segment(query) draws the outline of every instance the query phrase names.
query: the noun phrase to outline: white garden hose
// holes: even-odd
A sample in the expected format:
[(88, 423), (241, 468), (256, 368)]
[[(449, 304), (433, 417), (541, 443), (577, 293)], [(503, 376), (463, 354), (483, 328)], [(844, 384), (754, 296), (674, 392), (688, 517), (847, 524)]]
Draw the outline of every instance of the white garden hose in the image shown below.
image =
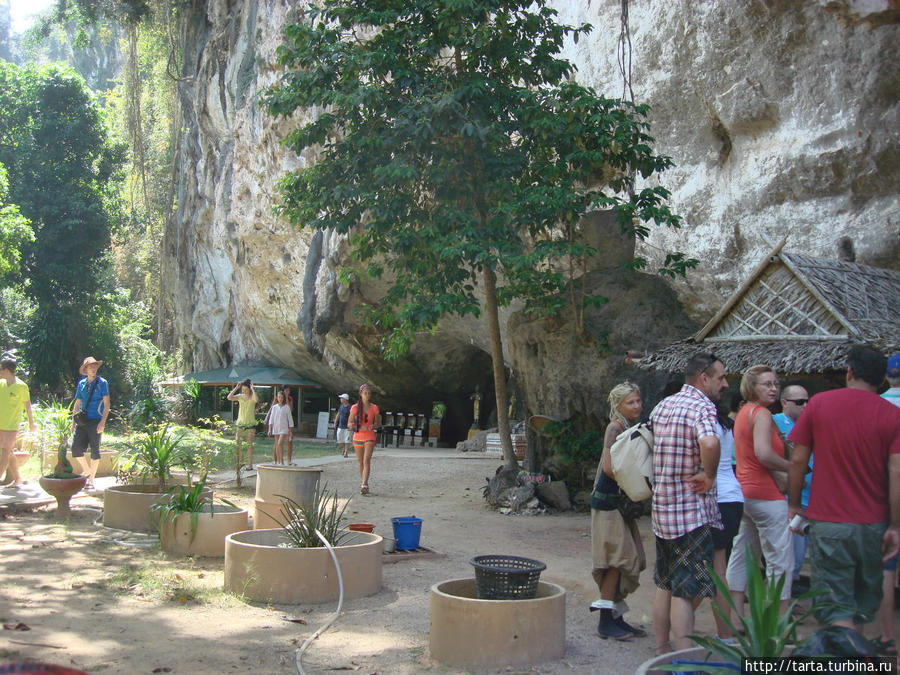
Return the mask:
[(339, 595), (338, 604), (335, 612), (324, 625), (319, 628), (316, 632), (304, 641), (297, 651), (296, 660), (297, 669), (300, 675), (306, 675), (301, 662), (302, 656), (309, 644), (332, 625), (339, 615), (342, 608), (344, 591), (341, 570), (335, 553), (332, 546), (321, 533), (318, 529), (314, 531), (322, 542), (332, 557), (336, 569), (339, 588)]

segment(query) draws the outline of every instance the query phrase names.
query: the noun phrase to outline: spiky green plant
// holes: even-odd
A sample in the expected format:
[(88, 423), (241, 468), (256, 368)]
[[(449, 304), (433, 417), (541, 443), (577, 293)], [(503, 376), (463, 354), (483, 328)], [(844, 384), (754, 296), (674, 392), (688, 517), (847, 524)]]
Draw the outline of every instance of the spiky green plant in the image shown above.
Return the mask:
[(171, 478), (171, 472), (173, 468), (184, 463), (184, 457), (179, 451), (179, 445), (186, 432), (175, 435), (170, 433), (170, 428), (168, 424), (152, 427), (137, 436), (132, 446), (119, 461), (119, 467), (126, 472), (135, 471), (140, 477), (156, 479), (159, 492), (166, 492), (166, 481)]
[(350, 501), (339, 507), (337, 491), (328, 493), (327, 486), (317, 482), (311, 504), (307, 506), (298, 503), (289, 497), (277, 495), (282, 501), (280, 510), (283, 521), (273, 516), (273, 518), (284, 530), (292, 546), (299, 548), (323, 547), (322, 543), (316, 534), (317, 529), (333, 545), (337, 545), (351, 533), (344, 528), (345, 512)]
[(38, 423), (43, 431), (50, 434), (50, 442), (56, 442), (58, 460), (52, 473), (47, 477), (60, 478), (71, 478), (80, 474), (75, 474), (67, 456), (68, 443), (72, 425), (72, 403), (67, 403), (60, 399), (52, 398), (45, 403), (35, 407), (34, 413)]
[[(170, 520), (174, 521), (177, 516), (187, 513), (191, 515), (191, 544), (196, 536), (199, 515), (207, 505), (211, 516), (214, 517), (214, 498), (204, 494), (207, 484), (205, 479), (189, 488), (179, 485), (174, 486), (167, 491), (164, 499), (151, 506), (151, 512), (157, 519), (160, 532), (166, 522)], [(226, 499), (219, 497), (219, 501), (233, 508), (238, 508), (234, 503)]]
[[(689, 636), (696, 644), (708, 650), (710, 654), (740, 669), (743, 658), (778, 657), (783, 656), (788, 646), (796, 643), (798, 627), (809, 614), (808, 610), (795, 615), (793, 611), (799, 600), (811, 599), (821, 595), (822, 591), (812, 591), (791, 600), (785, 612), (781, 614), (781, 597), (785, 582), (785, 574), (772, 583), (764, 576), (759, 566), (751, 562), (753, 558), (748, 545), (746, 553), (747, 567), (747, 585), (745, 593), (745, 615), (738, 618), (742, 629), (737, 628), (731, 620), (717, 604), (713, 604), (713, 609), (724, 621), (736, 639), (738, 645), (728, 645), (720, 639), (699, 635)], [(659, 670), (676, 671), (689, 671), (725, 675), (735, 673), (734, 668), (712, 665), (685, 665), (658, 666)], [(722, 594), (733, 615), (737, 617), (737, 610), (726, 584), (712, 569), (708, 568), (718, 593)]]

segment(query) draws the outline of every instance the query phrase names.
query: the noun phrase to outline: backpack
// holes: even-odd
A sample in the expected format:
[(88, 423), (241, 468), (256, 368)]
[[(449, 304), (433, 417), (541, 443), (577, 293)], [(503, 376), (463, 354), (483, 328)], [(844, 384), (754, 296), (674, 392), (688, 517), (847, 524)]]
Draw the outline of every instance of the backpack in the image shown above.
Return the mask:
[(638, 502), (652, 497), (653, 473), (653, 448), (654, 440), (652, 430), (648, 423), (640, 423), (625, 430), (618, 436), (610, 449), (610, 457), (614, 478), (626, 495), (633, 501)]

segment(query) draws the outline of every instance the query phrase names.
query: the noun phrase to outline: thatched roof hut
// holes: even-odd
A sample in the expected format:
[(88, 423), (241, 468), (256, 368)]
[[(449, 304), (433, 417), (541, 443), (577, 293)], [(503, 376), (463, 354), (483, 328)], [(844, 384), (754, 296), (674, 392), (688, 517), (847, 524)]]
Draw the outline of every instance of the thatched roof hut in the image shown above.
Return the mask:
[(695, 336), (662, 349), (639, 360), (641, 366), (669, 372), (682, 372), (689, 358), (701, 349), (713, 352), (724, 362), (729, 373), (740, 373), (753, 364), (766, 363), (785, 375), (820, 374), (845, 370), (847, 353), (851, 345), (861, 343), (873, 346), (887, 354), (900, 351), (900, 272), (847, 262), (782, 253), (786, 239), (781, 241), (708, 323)]

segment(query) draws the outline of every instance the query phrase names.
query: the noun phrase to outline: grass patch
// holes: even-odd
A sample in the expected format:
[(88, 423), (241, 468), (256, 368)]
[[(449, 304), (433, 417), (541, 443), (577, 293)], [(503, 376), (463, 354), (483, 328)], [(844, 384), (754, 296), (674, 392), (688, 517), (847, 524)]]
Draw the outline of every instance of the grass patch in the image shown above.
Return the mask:
[[(187, 426), (171, 425), (172, 434), (185, 434), (178, 447), (198, 455), (208, 448), (210, 452), (210, 471), (220, 471), (233, 469), (235, 444), (233, 435), (223, 436), (220, 432)], [(337, 454), (339, 452), (334, 442), (325, 443), (296, 438), (293, 442), (293, 459), (315, 458)], [(271, 461), (273, 457), (274, 439), (258, 434), (254, 441), (254, 463)], [(103, 449), (123, 451), (129, 448), (129, 436), (118, 429), (113, 429), (103, 433)]]
[(164, 559), (158, 560), (124, 564), (105, 580), (105, 585), (118, 594), (156, 602), (171, 602), (186, 606), (211, 604), (219, 606), (239, 606), (239, 601), (222, 591), (222, 572), (196, 569), (185, 569), (166, 567)]

